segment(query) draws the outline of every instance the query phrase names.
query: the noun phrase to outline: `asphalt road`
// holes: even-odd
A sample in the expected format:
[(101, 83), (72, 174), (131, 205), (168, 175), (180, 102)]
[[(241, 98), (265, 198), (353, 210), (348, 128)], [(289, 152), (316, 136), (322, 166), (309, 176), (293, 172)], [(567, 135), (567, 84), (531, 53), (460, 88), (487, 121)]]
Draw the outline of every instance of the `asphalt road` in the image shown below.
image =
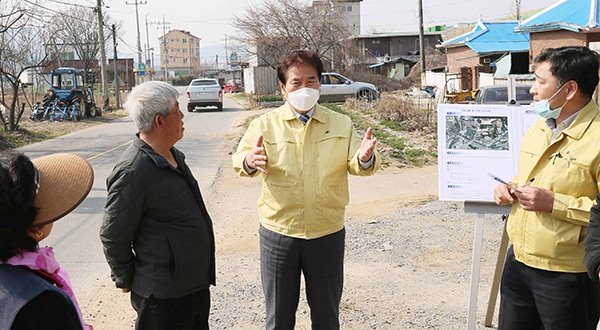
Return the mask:
[[(53, 153), (64, 152), (75, 153), (89, 160), (94, 170), (94, 184), (90, 193), (83, 203), (71, 213), (56, 223), (49, 237), (40, 243), (41, 246), (52, 246), (59, 262), (69, 273), (75, 291), (78, 297), (84, 297), (94, 292), (101, 283), (101, 279), (109, 274), (109, 269), (103, 254), (99, 236), (99, 229), (103, 214), (103, 208), (106, 198), (106, 178), (123, 152), (131, 142), (133, 134), (137, 131), (133, 122), (128, 118), (78, 131), (62, 137), (30, 145), (18, 150), (33, 158)], [(223, 144), (226, 133), (243, 110), (236, 102), (225, 98), (223, 112), (217, 111), (214, 107), (201, 112), (188, 113), (184, 87), (179, 87), (180, 95), (180, 107), (185, 114), (184, 123), (185, 131), (183, 139), (175, 145), (186, 154), (186, 160), (199, 183), (204, 195), (210, 194), (211, 186), (221, 166), (232, 166), (223, 163), (221, 158), (217, 156)], [(62, 124), (48, 122), (49, 125)]]

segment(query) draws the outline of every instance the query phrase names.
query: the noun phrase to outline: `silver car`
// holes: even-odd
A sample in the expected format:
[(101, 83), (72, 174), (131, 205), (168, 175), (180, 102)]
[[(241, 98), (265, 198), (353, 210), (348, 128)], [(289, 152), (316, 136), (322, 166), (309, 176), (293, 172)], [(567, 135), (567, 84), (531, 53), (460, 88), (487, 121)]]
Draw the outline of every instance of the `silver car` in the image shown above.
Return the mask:
[(380, 94), (375, 85), (367, 83), (351, 81), (352, 80), (337, 73), (323, 73), (321, 77), (321, 91), (319, 101), (320, 103), (329, 102), (344, 102), (348, 98), (353, 98), (362, 99), (368, 101), (378, 100), (380, 98)]
[[(479, 88), (474, 97), (474, 103), (479, 104), (506, 104), (508, 101), (508, 94), (507, 85), (492, 85), (488, 86), (483, 86)], [(529, 93), (531, 86), (526, 85), (516, 85), (516, 101), (520, 104), (526, 105), (530, 104), (533, 100), (533, 95)]]
[(223, 88), (216, 79), (203, 78), (201, 79), (195, 79), (191, 81), (187, 89), (188, 105), (188, 112), (193, 112), (196, 107), (202, 107), (215, 106), (220, 112), (223, 108)]

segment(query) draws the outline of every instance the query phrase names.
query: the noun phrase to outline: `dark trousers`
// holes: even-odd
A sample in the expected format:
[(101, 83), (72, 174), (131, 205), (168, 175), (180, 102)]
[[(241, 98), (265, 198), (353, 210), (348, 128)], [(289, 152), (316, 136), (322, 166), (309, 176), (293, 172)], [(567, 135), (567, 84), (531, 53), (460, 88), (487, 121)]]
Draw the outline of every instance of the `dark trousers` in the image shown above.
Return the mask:
[(501, 298), (498, 330), (543, 330), (596, 330), (600, 313), (600, 290), (597, 284), (593, 283), (586, 273), (570, 273), (547, 271), (530, 267), (516, 260), (512, 247), (508, 250), (501, 282)]
[(266, 303), (266, 329), (273, 330), (293, 330), (295, 325), (295, 316), (299, 300), (301, 273), (304, 274), (307, 300), (310, 308), (312, 326), (312, 330), (322, 330), (339, 329), (339, 308), (343, 286), (343, 268), (345, 229), (330, 235), (315, 239), (308, 240), (288, 237), (269, 230), (261, 226), (259, 231), (260, 239), (261, 277)]
[(142, 297), (131, 291), (131, 303), (138, 315), (135, 326), (135, 330), (169, 330), (173, 329), (184, 330), (209, 330), (208, 320), (210, 305), (210, 293), (209, 289), (204, 289), (182, 297), (167, 299), (158, 299), (153, 296), (146, 298)]

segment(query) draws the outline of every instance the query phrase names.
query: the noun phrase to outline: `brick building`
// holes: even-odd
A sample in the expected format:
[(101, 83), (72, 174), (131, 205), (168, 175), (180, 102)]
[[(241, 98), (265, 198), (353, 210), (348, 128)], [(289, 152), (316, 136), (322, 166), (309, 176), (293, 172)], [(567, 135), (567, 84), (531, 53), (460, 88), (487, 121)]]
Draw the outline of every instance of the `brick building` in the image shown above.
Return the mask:
[(507, 21), (485, 22), (480, 20), (471, 31), (442, 43), (440, 47), (445, 48), (447, 53), (447, 73), (456, 74), (459, 78), (458, 90), (476, 90), (479, 86), (479, 73), (494, 73), (498, 61), (507, 60), (509, 68), (507, 73), (514, 74), (528, 74), (529, 33), (519, 33), (514, 30), (518, 25), (518, 21)]
[(600, 39), (600, 27), (598, 20), (600, 17), (600, 0), (566, 0), (558, 2), (526, 20), (519, 26), (515, 28), (516, 32), (530, 33), (530, 63), (544, 48), (554, 48), (564, 46), (586, 46), (598, 50)]

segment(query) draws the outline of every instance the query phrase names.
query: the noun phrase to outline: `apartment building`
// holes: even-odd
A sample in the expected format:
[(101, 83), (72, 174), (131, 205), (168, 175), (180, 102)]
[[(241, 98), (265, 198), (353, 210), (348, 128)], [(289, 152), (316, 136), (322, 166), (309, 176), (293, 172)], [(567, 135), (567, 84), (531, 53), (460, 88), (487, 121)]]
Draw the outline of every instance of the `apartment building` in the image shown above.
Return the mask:
[(159, 38), (160, 52), (161, 70), (166, 70), (170, 79), (181, 75), (199, 75), (200, 71), (200, 38), (192, 35), (189, 31), (174, 29)]
[(360, 35), (361, 31), (360, 16), (360, 3), (364, 0), (313, 0), (312, 5), (315, 8), (334, 10), (339, 13), (346, 24), (349, 35)]

